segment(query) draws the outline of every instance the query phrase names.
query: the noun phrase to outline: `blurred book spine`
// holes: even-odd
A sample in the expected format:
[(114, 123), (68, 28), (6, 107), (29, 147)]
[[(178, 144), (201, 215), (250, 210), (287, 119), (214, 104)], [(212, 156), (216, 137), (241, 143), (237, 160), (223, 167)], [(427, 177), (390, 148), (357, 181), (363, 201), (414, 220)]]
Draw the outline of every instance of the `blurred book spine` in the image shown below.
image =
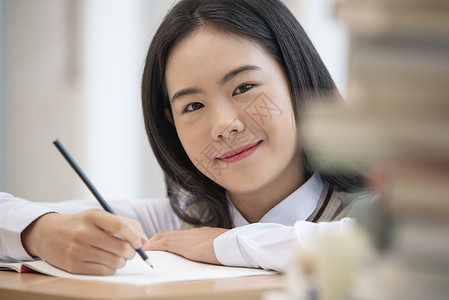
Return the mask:
[(335, 6), (335, 17), (347, 25), (350, 33), (350, 56), (347, 103), (315, 105), (305, 117), (302, 133), (306, 148), (316, 166), (325, 170), (356, 170), (362, 164), (375, 171), (370, 176), (380, 195), (376, 203), (376, 212), (364, 214), (369, 218), (376, 216), (376, 226), (374, 240), (382, 250), (376, 263), (365, 268), (358, 276), (352, 292), (346, 296), (358, 299), (448, 299), (449, 295), (449, 0), (342, 0)]

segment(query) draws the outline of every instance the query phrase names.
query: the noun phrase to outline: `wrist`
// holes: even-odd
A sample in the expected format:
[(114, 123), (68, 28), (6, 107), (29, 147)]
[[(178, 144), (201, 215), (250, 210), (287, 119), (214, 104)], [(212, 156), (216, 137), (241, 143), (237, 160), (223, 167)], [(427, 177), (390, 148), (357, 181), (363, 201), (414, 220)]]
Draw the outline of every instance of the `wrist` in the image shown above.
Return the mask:
[(40, 258), (38, 246), (42, 243), (42, 239), (41, 229), (44, 225), (44, 223), (57, 214), (53, 212), (49, 212), (37, 218), (24, 229), (21, 234), (21, 239), (22, 245), (28, 255), (34, 258), (39, 256)]

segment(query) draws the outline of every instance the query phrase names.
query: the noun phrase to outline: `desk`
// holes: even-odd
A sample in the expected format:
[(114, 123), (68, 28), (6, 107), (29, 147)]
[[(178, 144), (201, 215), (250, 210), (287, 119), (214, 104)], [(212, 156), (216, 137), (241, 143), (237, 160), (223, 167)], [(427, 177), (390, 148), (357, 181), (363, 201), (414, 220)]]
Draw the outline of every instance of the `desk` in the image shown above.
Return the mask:
[(132, 285), (64, 279), (33, 273), (24, 273), (20, 274), (12, 271), (0, 271), (0, 299), (11, 299), (24, 300), (28, 299), (39, 300), (46, 300), (91, 299), (95, 300), (104, 299), (132, 299), (171, 300), (178, 299), (195, 300), (212, 299), (216, 300), (227, 299), (261, 299), (263, 293), (269, 290), (282, 289), (285, 285), (283, 275), (272, 275), (196, 281), (159, 284), (155, 285), (137, 286)]

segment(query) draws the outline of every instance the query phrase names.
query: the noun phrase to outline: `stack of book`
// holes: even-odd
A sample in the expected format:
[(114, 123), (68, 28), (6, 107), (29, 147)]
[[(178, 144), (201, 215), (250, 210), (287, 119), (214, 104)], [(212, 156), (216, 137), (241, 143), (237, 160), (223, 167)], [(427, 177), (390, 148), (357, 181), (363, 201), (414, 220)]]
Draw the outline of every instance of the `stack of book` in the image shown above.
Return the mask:
[(380, 255), (375, 264), (359, 274), (353, 294), (356, 299), (447, 299), (449, 292), (449, 0), (341, 0), (335, 7), (335, 17), (347, 25), (350, 33), (350, 57), (347, 96), (345, 103), (315, 105), (307, 115), (301, 131), (305, 145), (318, 167), (328, 170), (357, 170), (362, 163), (370, 169), (369, 180), (380, 196), (368, 216), (378, 215), (375, 239)]

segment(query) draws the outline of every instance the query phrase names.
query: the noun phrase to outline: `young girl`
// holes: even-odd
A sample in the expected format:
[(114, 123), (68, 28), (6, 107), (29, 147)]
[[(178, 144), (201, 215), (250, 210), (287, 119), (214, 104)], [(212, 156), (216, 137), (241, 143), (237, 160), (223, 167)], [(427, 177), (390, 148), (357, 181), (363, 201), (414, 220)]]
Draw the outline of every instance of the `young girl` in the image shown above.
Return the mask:
[[(295, 242), (310, 243), (324, 227), (342, 228), (351, 223), (347, 215), (352, 202), (349, 192), (360, 189), (360, 177), (320, 174), (314, 171), (302, 149), (297, 129), (309, 100), (318, 97), (327, 101), (338, 94), (329, 74), (302, 28), (285, 6), (278, 0), (249, 0), (229, 1), (181, 0), (166, 16), (155, 35), (149, 49), (142, 84), (142, 102), (146, 129), (152, 148), (166, 176), (168, 198), (140, 201), (112, 202), (119, 217), (94, 208), (96, 203), (86, 201), (38, 204), (0, 194), (0, 258), (22, 260), (40, 256), (54, 265), (74, 273), (93, 274), (111, 274), (133, 256), (136, 248), (170, 251), (194, 260), (223, 265), (257, 267), (282, 271), (288, 262)], [(121, 235), (125, 240), (113, 236)]]

